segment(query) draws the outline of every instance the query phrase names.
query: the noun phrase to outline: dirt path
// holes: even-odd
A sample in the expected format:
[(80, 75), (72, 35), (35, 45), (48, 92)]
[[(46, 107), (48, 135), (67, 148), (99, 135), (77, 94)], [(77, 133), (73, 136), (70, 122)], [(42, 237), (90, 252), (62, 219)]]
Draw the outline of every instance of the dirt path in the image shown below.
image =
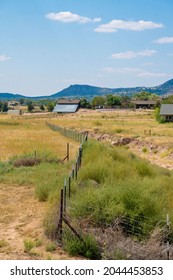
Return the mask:
[[(46, 238), (43, 231), (42, 221), (44, 216), (45, 208), (46, 204), (35, 199), (34, 195), (34, 191), (33, 187), (23, 186), (14, 186), (0, 185), (0, 253), (0, 259), (9, 260), (42, 259), (73, 259), (62, 251), (61, 247), (57, 247), (55, 251), (49, 252), (46, 250), (47, 246), (51, 241)], [(24, 241), (29, 240), (29, 243), (35, 243), (34, 248), (25, 253), (26, 247), (24, 245)]]

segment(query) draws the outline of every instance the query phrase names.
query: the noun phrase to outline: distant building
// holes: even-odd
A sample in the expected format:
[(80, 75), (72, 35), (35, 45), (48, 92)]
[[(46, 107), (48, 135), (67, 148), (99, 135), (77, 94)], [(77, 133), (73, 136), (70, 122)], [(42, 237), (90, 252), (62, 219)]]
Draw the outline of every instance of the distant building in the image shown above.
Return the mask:
[(58, 100), (58, 104), (55, 107), (53, 111), (55, 113), (74, 113), (78, 110), (80, 102), (80, 100), (71, 100), (61, 99), (63, 100)]
[(168, 121), (173, 122), (173, 104), (162, 104), (160, 110), (160, 115), (162, 118), (163, 119), (166, 121)]
[(135, 105), (136, 109), (144, 108), (142, 109), (153, 109), (156, 104), (156, 101), (152, 100), (136, 100), (134, 101), (130, 101)]

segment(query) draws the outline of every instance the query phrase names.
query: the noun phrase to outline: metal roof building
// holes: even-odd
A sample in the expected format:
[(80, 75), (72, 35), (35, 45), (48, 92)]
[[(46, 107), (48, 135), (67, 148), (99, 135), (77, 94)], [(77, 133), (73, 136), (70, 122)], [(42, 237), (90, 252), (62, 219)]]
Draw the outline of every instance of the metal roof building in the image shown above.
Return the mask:
[(156, 105), (156, 101), (152, 100), (135, 100), (131, 102), (136, 106), (136, 109), (143, 108), (148, 108), (148, 109), (152, 108)]
[(173, 104), (162, 104), (160, 110), (160, 115), (163, 119), (167, 121), (171, 121), (172, 123), (173, 119)]
[(61, 99), (63, 100), (59, 100), (57, 105), (55, 107), (53, 111), (53, 112), (58, 113), (74, 113), (78, 110), (79, 106), (80, 100), (67, 100), (63, 99), (65, 100)]

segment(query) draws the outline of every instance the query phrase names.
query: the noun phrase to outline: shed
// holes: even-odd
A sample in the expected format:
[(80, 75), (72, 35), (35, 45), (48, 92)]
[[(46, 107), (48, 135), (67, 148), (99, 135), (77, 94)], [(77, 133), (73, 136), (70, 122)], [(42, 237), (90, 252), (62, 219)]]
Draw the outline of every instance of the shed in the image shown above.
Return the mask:
[(168, 121), (173, 122), (173, 104), (162, 104), (160, 110), (160, 115), (162, 118), (163, 119), (166, 121)]
[(136, 109), (142, 108), (145, 109), (153, 109), (156, 104), (156, 101), (152, 100), (136, 100), (131, 102), (135, 105)]
[(74, 113), (78, 110), (80, 102), (80, 100), (73, 100), (61, 99), (63, 100), (58, 100), (58, 104), (55, 107), (53, 111), (53, 112), (58, 113)]

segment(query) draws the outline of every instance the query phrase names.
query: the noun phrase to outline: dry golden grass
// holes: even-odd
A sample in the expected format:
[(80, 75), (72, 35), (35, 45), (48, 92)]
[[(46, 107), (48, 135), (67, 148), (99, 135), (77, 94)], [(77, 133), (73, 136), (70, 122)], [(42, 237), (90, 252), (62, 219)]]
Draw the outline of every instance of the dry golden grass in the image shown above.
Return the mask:
[[(78, 130), (96, 131), (100, 133), (118, 134), (119, 136), (128, 137), (132, 137), (137, 136), (147, 141), (151, 141), (157, 144), (161, 144), (172, 145), (173, 129), (173, 124), (171, 123), (159, 124), (155, 119), (153, 111), (141, 110), (131, 111), (133, 110), (118, 110), (109, 112), (101, 111), (103, 112), (95, 111), (80, 110), (77, 114), (65, 115), (55, 119), (52, 119), (51, 122), (63, 126)], [(149, 131), (151, 130), (151, 136)]]
[[(47, 252), (46, 248), (50, 242), (44, 234), (43, 225), (43, 220), (47, 207), (45, 202), (39, 202), (35, 195), (35, 184), (17, 184), (10, 183), (11, 179), (15, 181), (13, 177), (21, 177), (14, 172), (13, 176), (7, 177), (7, 180), (4, 179), (0, 186), (0, 259), (71, 259), (71, 257), (66, 254), (57, 245), (55, 251), (51, 252)], [(23, 116), (16, 118), (12, 118), (7, 115), (0, 115), (0, 133), (1, 137), (0, 144), (0, 161), (5, 161), (9, 159), (9, 157), (26, 153), (43, 152), (49, 152), (61, 159), (65, 158), (67, 142), (70, 142), (70, 159), (75, 159), (80, 144), (70, 139), (66, 138), (57, 132), (53, 131), (45, 125), (45, 118), (39, 117), (32, 115), (30, 119)], [(25, 253), (24, 240), (29, 240), (34, 244), (34, 248)], [(40, 174), (40, 178), (45, 176), (44, 174)]]
[(60, 134), (53, 131), (45, 125), (45, 119), (41, 119), (37, 118), (33, 119), (26, 119), (22, 117), (14, 119), (8, 116), (0, 115), (0, 128), (1, 142), (0, 160), (5, 161), (10, 157), (16, 155), (27, 153), (34, 153), (34, 151), (41, 152), (51, 152), (57, 155), (61, 159), (65, 157), (66, 151), (66, 145), (68, 141), (70, 144), (70, 154), (71, 158), (75, 157), (79, 144), (71, 139), (69, 140)]

